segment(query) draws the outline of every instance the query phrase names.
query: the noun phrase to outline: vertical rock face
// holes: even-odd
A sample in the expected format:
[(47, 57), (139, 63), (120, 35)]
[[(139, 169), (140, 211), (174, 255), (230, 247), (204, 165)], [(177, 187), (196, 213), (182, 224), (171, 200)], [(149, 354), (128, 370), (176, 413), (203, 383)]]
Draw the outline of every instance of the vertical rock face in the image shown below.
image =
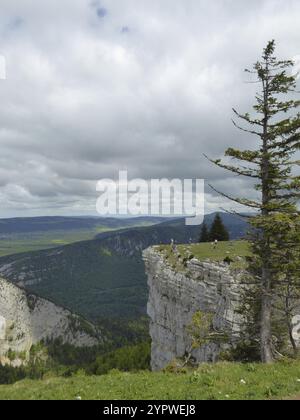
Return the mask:
[[(194, 314), (199, 311), (214, 314), (213, 323), (216, 330), (227, 331), (231, 337), (238, 335), (240, 330), (241, 316), (235, 311), (239, 305), (239, 296), (241, 291), (237, 281), (230, 273), (229, 268), (224, 264), (203, 262), (193, 259), (187, 263), (187, 269), (182, 272), (176, 272), (168, 266), (162, 255), (154, 247), (144, 251), (144, 258), (148, 279), (149, 290), (148, 313), (151, 319), (150, 332), (152, 339), (152, 370), (162, 369), (174, 359), (183, 357), (191, 351), (191, 339), (188, 332), (188, 327), (191, 323)], [(216, 362), (222, 345), (212, 343), (191, 352), (196, 362)]]
[(10, 353), (15, 355), (14, 363), (18, 365), (18, 355), (22, 354), (26, 356), (33, 345), (45, 340), (50, 340), (61, 339), (63, 343), (68, 343), (77, 347), (88, 347), (98, 345), (99, 341), (95, 327), (78, 316), (73, 314), (69, 311), (56, 305), (49, 301), (27, 293), (22, 289), (0, 278), (0, 362), (4, 363), (8, 361), (6, 356)]
[[(293, 326), (293, 330), (292, 334), (297, 346), (300, 348), (300, 315), (295, 315), (292, 320)], [(300, 305), (299, 303), (299, 308), (296, 309), (298, 309), (297, 312), (300, 313)]]
[(4, 317), (0, 316), (0, 340), (5, 340), (6, 330), (6, 319)]
[[(229, 350), (235, 346), (242, 336), (242, 328), (244, 321), (238, 310), (240, 306), (243, 287), (242, 282), (245, 272), (241, 271), (232, 271), (229, 266), (223, 263), (211, 262), (202, 262), (195, 259), (186, 262), (186, 266), (181, 270), (172, 268), (156, 247), (147, 249), (143, 254), (148, 278), (149, 293), (148, 314), (151, 318), (150, 327), (150, 333), (152, 340), (152, 358), (151, 362), (153, 370), (159, 370), (165, 367), (173, 360), (191, 353), (195, 362), (214, 362), (218, 360), (219, 355), (222, 350)], [(192, 341), (188, 330), (194, 315), (199, 311), (205, 313), (211, 313), (213, 317), (213, 326), (215, 331), (225, 332), (228, 340), (207, 344), (199, 349), (191, 350)], [(300, 346), (300, 302), (293, 319), (293, 335), (296, 345)]]

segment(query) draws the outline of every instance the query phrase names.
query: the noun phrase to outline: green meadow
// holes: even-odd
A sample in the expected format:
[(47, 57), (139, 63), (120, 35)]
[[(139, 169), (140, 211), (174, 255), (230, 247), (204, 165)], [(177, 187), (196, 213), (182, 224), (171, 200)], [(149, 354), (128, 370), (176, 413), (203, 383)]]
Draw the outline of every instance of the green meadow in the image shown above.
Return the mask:
[(11, 385), (0, 386), (0, 400), (73, 400), (77, 399), (88, 400), (213, 400), (257, 400), (280, 399), (293, 399), (300, 395), (300, 361), (285, 361), (272, 365), (228, 363), (222, 363), (214, 365), (202, 365), (196, 370), (187, 370), (180, 373), (163, 372), (153, 373), (146, 371), (131, 373), (112, 371), (108, 375), (98, 376), (87, 376), (80, 373), (70, 378), (46, 377), (42, 380), (38, 381), (25, 380)]

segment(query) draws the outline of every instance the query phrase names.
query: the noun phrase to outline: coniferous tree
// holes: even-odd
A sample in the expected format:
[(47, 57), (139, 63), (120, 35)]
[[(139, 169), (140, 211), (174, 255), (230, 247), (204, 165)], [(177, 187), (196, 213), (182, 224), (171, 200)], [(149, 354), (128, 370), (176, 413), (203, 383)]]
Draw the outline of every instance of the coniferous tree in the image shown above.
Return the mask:
[(211, 241), (216, 241), (214, 240), (223, 241), (229, 241), (230, 237), (228, 232), (223, 222), (221, 217), (218, 213), (215, 218), (211, 227), (209, 236)]
[(202, 226), (202, 228), (200, 238), (200, 243), (205, 243), (210, 242), (210, 236), (208, 228), (206, 223), (204, 222)]
[(256, 284), (258, 304), (260, 316), (259, 329), (260, 354), (262, 362), (269, 363), (274, 360), (273, 324), (276, 307), (280, 298), (286, 303), (285, 314), (289, 320), (293, 314), (292, 307), (293, 297), (299, 295), (299, 250), (300, 246), (299, 227), (299, 212), (297, 206), (300, 196), (300, 177), (294, 174), (294, 169), (300, 162), (293, 158), (294, 153), (300, 149), (300, 114), (295, 111), (300, 105), (300, 101), (292, 99), (292, 94), (296, 88), (297, 76), (292, 74), (293, 62), (289, 60), (285, 61), (278, 60), (275, 56), (275, 41), (271, 41), (264, 50), (262, 59), (255, 64), (252, 70), (247, 72), (256, 76), (255, 83), (260, 84), (260, 90), (256, 95), (256, 102), (253, 117), (249, 113), (241, 114), (234, 109), (234, 114), (245, 123), (249, 124), (249, 129), (239, 125), (234, 121), (234, 125), (244, 132), (254, 135), (259, 141), (259, 147), (242, 151), (230, 148), (226, 151), (226, 156), (244, 163), (240, 166), (231, 165), (218, 160), (212, 161), (217, 165), (236, 174), (248, 177), (256, 180), (256, 190), (260, 192), (260, 197), (256, 199), (242, 198), (236, 198), (220, 193), (235, 202), (257, 210), (257, 215), (252, 217), (250, 221), (256, 233), (253, 239), (253, 258), (250, 268), (253, 273)]

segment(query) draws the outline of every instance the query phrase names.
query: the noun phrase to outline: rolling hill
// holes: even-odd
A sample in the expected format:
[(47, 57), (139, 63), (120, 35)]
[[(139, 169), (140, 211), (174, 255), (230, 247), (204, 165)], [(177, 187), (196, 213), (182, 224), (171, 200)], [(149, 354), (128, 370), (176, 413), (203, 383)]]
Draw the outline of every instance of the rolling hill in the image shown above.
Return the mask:
[(147, 217), (125, 218), (84, 217), (52, 217), (15, 218), (5, 219), (0, 219), (0, 237), (5, 234), (22, 233), (47, 232), (54, 231), (65, 231), (87, 229), (99, 228), (118, 229), (128, 227), (154, 224), (163, 222), (165, 219), (161, 217)]
[(93, 239), (99, 233), (107, 232), (134, 227), (150, 226), (165, 221), (165, 218), (149, 217), (142, 217), (126, 219), (114, 218), (86, 217), (38, 217), (36, 218), (24, 218), (0, 219), (0, 256), (4, 256), (13, 254), (52, 248), (65, 245), (76, 242)]
[[(98, 234), (94, 240), (80, 242), (47, 250), (18, 254), (0, 258), (0, 272), (1, 276), (41, 296), (52, 300), (94, 321), (103, 318), (136, 318), (146, 313), (147, 291), (147, 286), (141, 254), (142, 250), (154, 244), (169, 244), (172, 238), (178, 243), (198, 242), (200, 227), (186, 227), (183, 219), (162, 222), (155, 226), (127, 228), (112, 232), (105, 232)], [(232, 240), (243, 237), (247, 228), (245, 221), (228, 214), (223, 214), (222, 219), (230, 232)], [(213, 214), (206, 217), (207, 224), (211, 223), (215, 215)]]

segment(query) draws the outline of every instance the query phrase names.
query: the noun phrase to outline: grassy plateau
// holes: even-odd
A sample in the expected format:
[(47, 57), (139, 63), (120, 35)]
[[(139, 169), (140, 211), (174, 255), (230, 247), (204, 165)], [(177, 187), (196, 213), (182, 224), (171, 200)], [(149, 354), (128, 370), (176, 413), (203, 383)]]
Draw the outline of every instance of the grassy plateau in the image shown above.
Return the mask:
[(246, 265), (246, 257), (251, 255), (250, 245), (249, 242), (240, 240), (240, 241), (219, 242), (216, 247), (210, 243), (205, 243), (185, 245), (177, 245), (177, 253), (173, 252), (170, 245), (166, 246), (156, 246), (157, 250), (162, 253), (168, 264), (177, 271), (185, 271), (185, 266), (181, 263), (186, 259), (195, 258), (200, 261), (206, 261), (223, 262), (226, 258), (230, 259), (232, 268), (244, 268)]

